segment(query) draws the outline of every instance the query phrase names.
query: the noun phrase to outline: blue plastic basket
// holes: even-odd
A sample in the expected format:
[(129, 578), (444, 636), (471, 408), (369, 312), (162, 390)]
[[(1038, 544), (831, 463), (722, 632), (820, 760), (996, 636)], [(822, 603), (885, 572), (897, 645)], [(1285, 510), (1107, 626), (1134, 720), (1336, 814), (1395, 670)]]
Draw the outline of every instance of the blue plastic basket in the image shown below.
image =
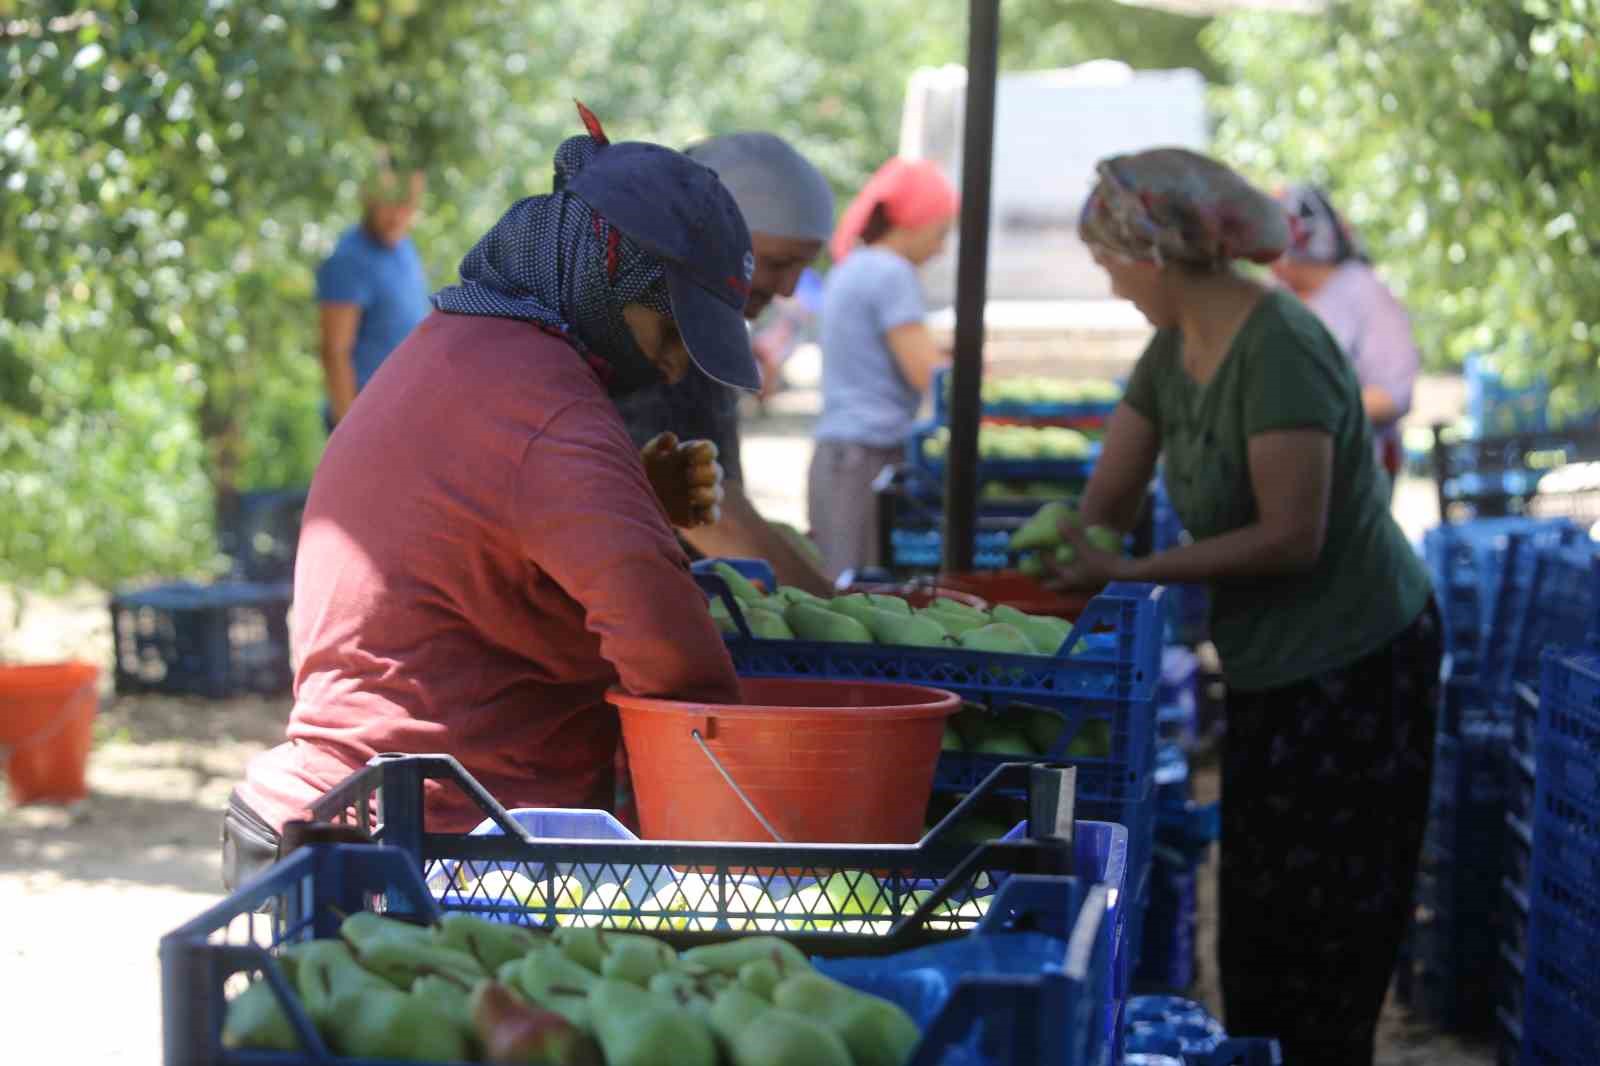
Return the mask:
[(115, 659), (114, 681), (118, 693), (158, 692), (219, 698), (248, 693), (273, 695), (287, 691), (293, 683), (287, 617), (293, 589), (288, 583), (266, 584), (229, 582), (210, 585), (176, 583), (117, 593), (110, 602)]
[(1545, 657), (1537, 739), (1538, 770), (1534, 813), (1525, 1013), (1523, 1025), (1524, 1052), (1530, 1061), (1568, 1063), (1589, 1062), (1600, 1043), (1600, 916), (1600, 656)]
[[(1089, 423), (1105, 422), (1114, 410), (1118, 401), (1085, 403), (1011, 403), (987, 402), (982, 405), (982, 416), (989, 418), (1003, 418), (1008, 420)], [(939, 425), (948, 425), (950, 421), (950, 409), (947, 389), (950, 372), (946, 367), (936, 371), (931, 382), (931, 391), (934, 403), (934, 422)]]
[[(1056, 748), (1039, 761), (1069, 761), (1078, 767), (1078, 799), (1115, 802), (1144, 796), (1154, 754), (1155, 698), (1160, 678), (1162, 590), (1157, 586), (1114, 584), (1090, 602), (1062, 646), (1075, 652), (1050, 656), (993, 654), (952, 647), (927, 648), (785, 640), (759, 640), (750, 636), (737, 601), (714, 574), (696, 575), (709, 594), (722, 596), (743, 635), (729, 634), (726, 643), (741, 677), (796, 677), (858, 681), (892, 681), (947, 689), (996, 713), (1045, 710), (1062, 716), (1067, 726)], [(1011, 758), (948, 752), (941, 756), (935, 787), (966, 792)], [(1068, 757), (1065, 751), (1085, 721), (1108, 721), (1111, 735), (1109, 757), (1102, 759)]]
[[(977, 466), (977, 480), (980, 484), (991, 481), (1047, 482), (1067, 484), (1086, 483), (1097, 460), (1100, 446), (1096, 441), (1091, 447), (1089, 456), (1081, 459), (979, 459)], [(924, 445), (940, 428), (936, 423), (923, 423), (913, 428), (907, 439), (906, 460), (908, 465), (935, 478), (943, 479), (945, 466), (943, 458), (931, 458), (926, 455)]]
[[(318, 845), (301, 849), (248, 882), (230, 897), (161, 940), (165, 1066), (334, 1066), (341, 1062), (323, 1044), (273, 956), (280, 944), (336, 936), (340, 915), (368, 909), (425, 922), (438, 919), (439, 911), (409, 858), (399, 849), (358, 845)], [(924, 1037), (912, 1064), (927, 1066), (967, 1052), (977, 1055), (960, 1060), (996, 1066), (1097, 1066), (1111, 1059), (1111, 959), (1115, 948), (1106, 886), (1068, 877), (1018, 877), (1000, 889), (994, 906), (969, 941), (974, 955), (993, 937), (993, 956), (1007, 958), (1005, 934), (1029, 929), (1060, 944), (1044, 965), (1025, 973), (990, 969), (978, 976), (960, 977), (931, 1003), (926, 988), (892, 980), (904, 968), (891, 956), (855, 972), (838, 965), (832, 975), (875, 994), (894, 996), (923, 1023)], [(219, 1040), (231, 989), (236, 995), (253, 978), (270, 982), (303, 1047), (298, 1052), (229, 1052)], [(873, 942), (858, 937), (852, 946), (867, 951)], [(257, 912), (270, 905), (270, 918)]]

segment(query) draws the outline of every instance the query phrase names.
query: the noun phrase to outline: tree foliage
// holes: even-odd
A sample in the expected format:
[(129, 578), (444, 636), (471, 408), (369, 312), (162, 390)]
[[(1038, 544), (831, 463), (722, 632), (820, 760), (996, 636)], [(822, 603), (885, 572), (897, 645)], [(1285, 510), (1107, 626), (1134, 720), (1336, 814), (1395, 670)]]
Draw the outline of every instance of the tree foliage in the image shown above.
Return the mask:
[(1581, 0), (1337, 0), (1326, 19), (1263, 16), (1227, 18), (1211, 30), (1208, 41), (1234, 77), (1221, 93), (1220, 153), (1266, 180), (1321, 180), (1375, 247), (1380, 270), (1404, 293), (1431, 364), (1453, 364), (1474, 350), (1490, 356), (1513, 379), (1546, 372), (1556, 385), (1553, 403), (1569, 409), (1594, 406), (1600, 391), (1600, 263), (1594, 243), (1600, 220), (1600, 180), (1595, 165), (1600, 136), (1600, 56), (1594, 3)]
[[(668, 6), (653, 0), (528, 3), (517, 0), (68, 0), (0, 0), (0, 403), (0, 583), (64, 575), (104, 582), (205, 568), (212, 550), (215, 494), (307, 483), (323, 442), (311, 272), (359, 210), (359, 183), (381, 149), (429, 174), (428, 196), (415, 238), (435, 284), (449, 281), (469, 244), (517, 197), (546, 191), (553, 148), (577, 129), (572, 98), (593, 106), (614, 136), (683, 145), (710, 134), (766, 127), (790, 137), (847, 196), (896, 146), (905, 78), (915, 66), (963, 60), (967, 6), (957, 0), (855, 0), (786, 4), (755, 0)], [(1148, 66), (1198, 62), (1197, 21), (1133, 10), (1107, 0), (1008, 0), (1004, 66), (1057, 66), (1114, 53)]]

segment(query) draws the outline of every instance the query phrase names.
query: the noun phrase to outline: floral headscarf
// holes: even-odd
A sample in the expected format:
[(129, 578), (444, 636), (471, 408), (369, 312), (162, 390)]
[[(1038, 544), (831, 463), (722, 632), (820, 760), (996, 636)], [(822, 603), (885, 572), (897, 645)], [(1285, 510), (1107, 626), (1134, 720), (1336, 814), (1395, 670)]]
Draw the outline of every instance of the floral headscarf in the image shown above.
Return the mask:
[(1140, 260), (1185, 264), (1212, 270), (1238, 258), (1266, 264), (1282, 256), (1291, 235), (1283, 206), (1223, 164), (1187, 149), (1163, 148), (1104, 159), (1096, 166), (1100, 178), (1085, 205), (1078, 228), (1083, 241)]

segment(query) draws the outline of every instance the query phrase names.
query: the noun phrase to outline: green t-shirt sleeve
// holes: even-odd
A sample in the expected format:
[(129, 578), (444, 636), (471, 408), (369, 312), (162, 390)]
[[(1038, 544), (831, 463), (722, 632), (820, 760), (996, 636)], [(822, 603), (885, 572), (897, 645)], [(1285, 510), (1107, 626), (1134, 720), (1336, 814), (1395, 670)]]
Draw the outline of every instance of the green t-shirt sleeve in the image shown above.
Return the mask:
[(1353, 379), (1348, 380), (1345, 356), (1308, 310), (1303, 312), (1309, 321), (1297, 321), (1296, 308), (1265, 320), (1250, 341), (1242, 384), (1244, 393), (1241, 411), (1245, 438), (1268, 432), (1302, 429), (1320, 429), (1337, 438), (1345, 423), (1349, 404), (1355, 399)]
[(1160, 331), (1151, 339), (1137, 361), (1125, 387), (1122, 400), (1152, 423), (1159, 423), (1158, 392), (1159, 363), (1170, 341), (1165, 331)]

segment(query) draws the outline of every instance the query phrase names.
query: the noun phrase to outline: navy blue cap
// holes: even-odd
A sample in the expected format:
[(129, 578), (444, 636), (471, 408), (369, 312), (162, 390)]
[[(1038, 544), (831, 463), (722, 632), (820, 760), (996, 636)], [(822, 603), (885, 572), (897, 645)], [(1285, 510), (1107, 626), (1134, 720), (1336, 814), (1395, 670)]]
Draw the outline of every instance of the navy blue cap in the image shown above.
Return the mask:
[(625, 142), (603, 146), (564, 188), (663, 263), (674, 319), (693, 361), (706, 375), (727, 385), (753, 391), (760, 388), (761, 376), (751, 349), (743, 312), (756, 264), (747, 226), (734, 199), (712, 170), (667, 147), (641, 142)]

